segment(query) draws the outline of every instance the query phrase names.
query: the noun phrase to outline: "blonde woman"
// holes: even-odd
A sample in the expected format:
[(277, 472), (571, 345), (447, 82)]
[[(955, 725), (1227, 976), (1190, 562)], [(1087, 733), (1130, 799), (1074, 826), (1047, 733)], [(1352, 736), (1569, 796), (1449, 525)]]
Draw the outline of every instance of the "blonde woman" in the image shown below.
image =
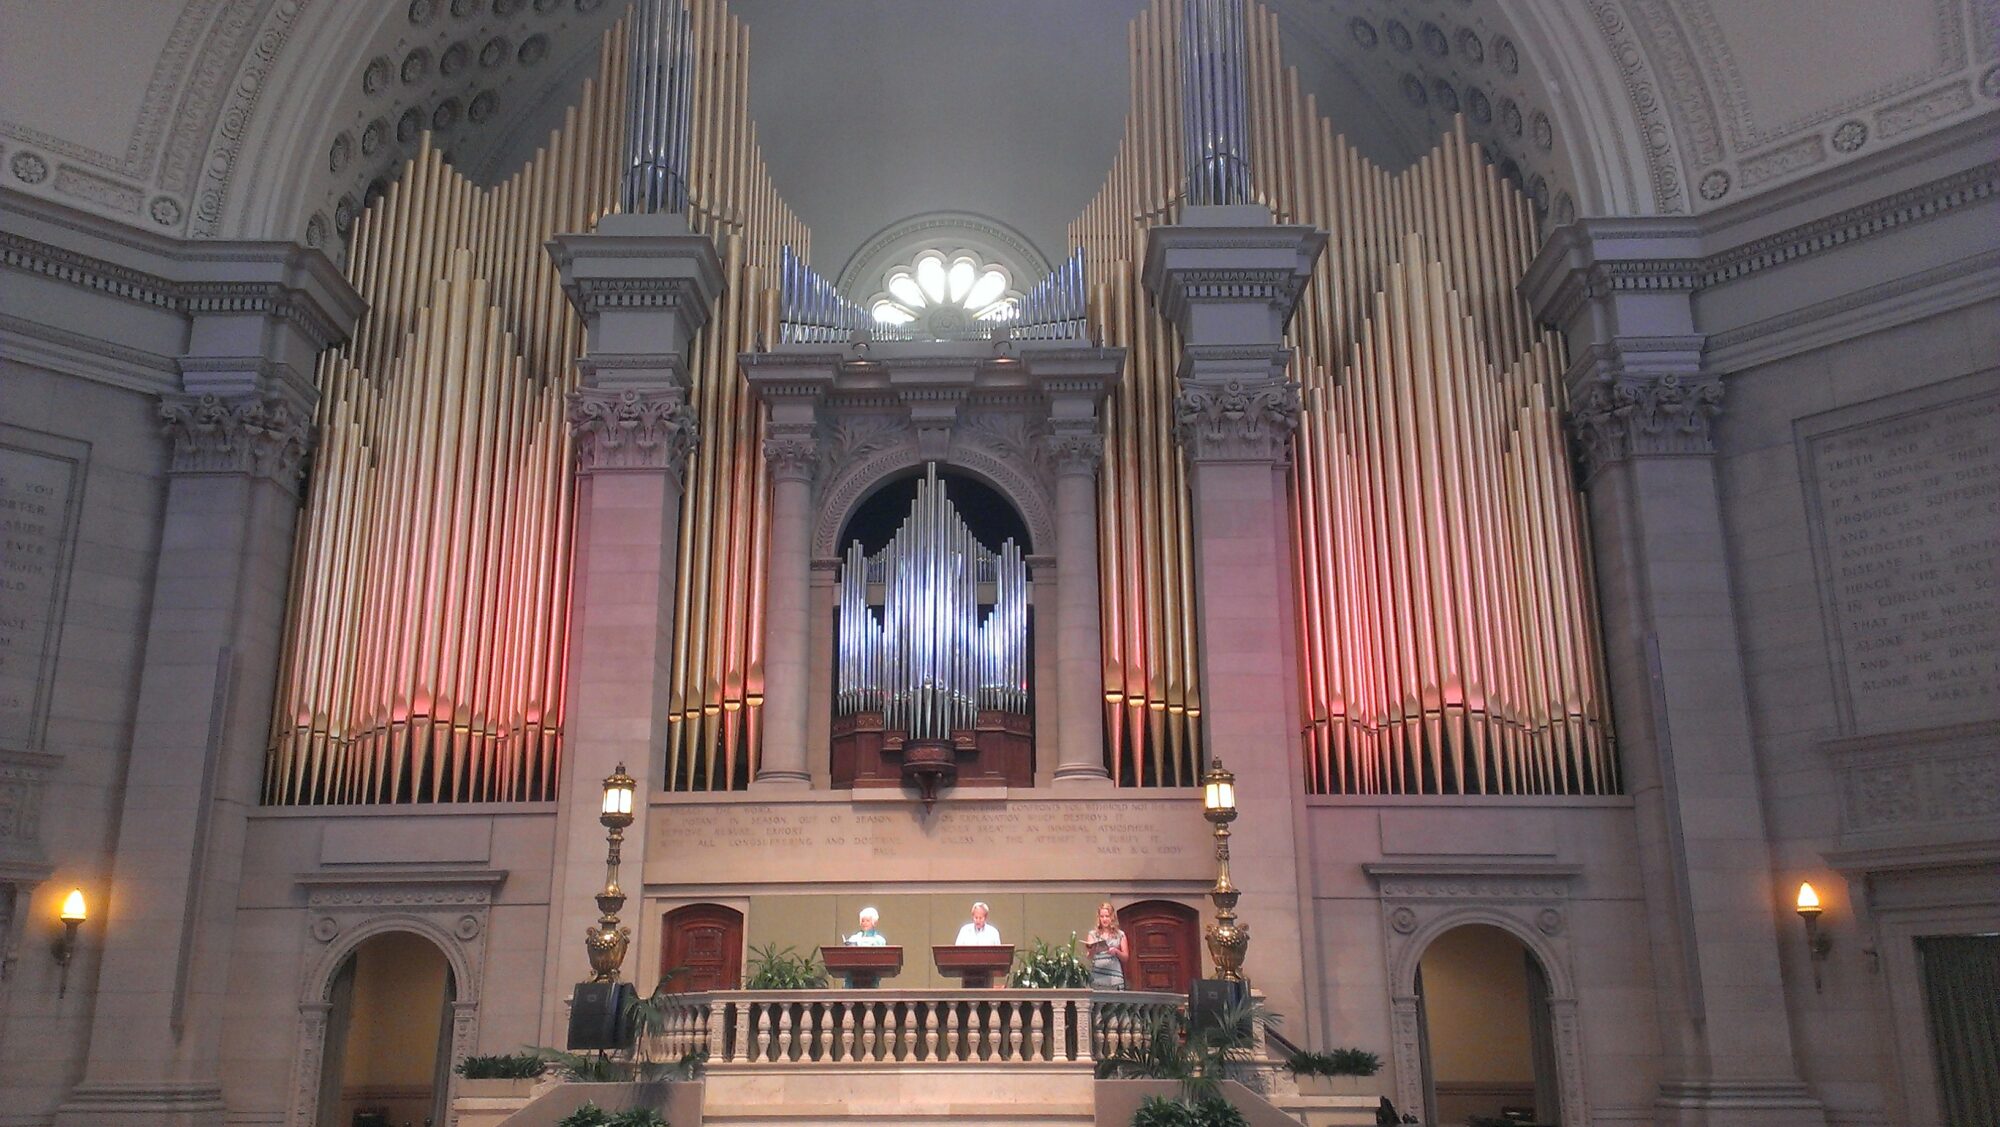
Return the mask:
[(1128, 938), (1119, 926), (1113, 905), (1107, 900), (1099, 905), (1096, 925), (1085, 937), (1090, 960), (1091, 988), (1122, 991), (1126, 986), (1125, 963), (1130, 954)]

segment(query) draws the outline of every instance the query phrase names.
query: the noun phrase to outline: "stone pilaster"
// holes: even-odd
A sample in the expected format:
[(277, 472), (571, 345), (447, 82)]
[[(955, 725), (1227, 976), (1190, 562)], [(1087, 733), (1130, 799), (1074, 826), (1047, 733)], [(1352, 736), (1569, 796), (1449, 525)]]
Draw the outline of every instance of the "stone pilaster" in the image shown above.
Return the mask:
[[(668, 688), (683, 468), (701, 439), (687, 396), (686, 353), (724, 287), (722, 269), (711, 238), (691, 232), (682, 215), (624, 214), (607, 216), (590, 233), (559, 235), (548, 244), (565, 292), (586, 323), (585, 353), (579, 360), (582, 386), (570, 396), (568, 418), (577, 458), (578, 488), (573, 620), (569, 656), (569, 704), (557, 834), (545, 998), (560, 999), (590, 974), (583, 939), (598, 914), (593, 898), (605, 880), (606, 832), (597, 820), (603, 780), (621, 764), (636, 781), (642, 804), (656, 780), (669, 722)], [(625, 886), (636, 889), (649, 821), (643, 811), (625, 834)], [(553, 1003), (543, 1010), (543, 1043), (561, 1043), (564, 1007)], [(622, 918), (636, 935), (647, 925), (633, 896)], [(644, 973), (628, 959), (625, 976), (637, 979)]]
[(771, 485), (763, 700), (763, 743), (755, 787), (803, 788), (810, 785), (809, 734), (812, 533), (814, 520), (813, 493), (821, 450), (819, 406), (834, 377), (833, 365), (814, 362), (801, 367), (782, 367), (768, 373), (755, 367), (749, 370), (751, 383), (766, 406), (767, 422), (762, 452), (769, 466)]
[(1241, 890), (1238, 912), (1253, 934), (1245, 970), (1277, 1008), (1312, 1028), (1322, 1003), (1307, 993), (1306, 952), (1318, 952), (1299, 859), (1307, 854), (1296, 780), (1299, 737), (1290, 521), (1285, 476), (1299, 409), (1298, 389), (1288, 378), (1283, 331), (1327, 235), (1311, 227), (1274, 225), (1262, 207), (1185, 208), (1181, 224), (1151, 230), (1143, 280), (1180, 331), (1184, 347), (1175, 417), (1190, 473), (1199, 626), (1201, 693), (1206, 748), (1236, 773), (1240, 814), (1232, 840), (1232, 878)]
[(1733, 607), (1715, 462), (1714, 423), (1725, 406), (1722, 381), (1706, 364), (1694, 309), (1696, 245), (1683, 225), (1627, 221), (1576, 224), (1553, 234), (1523, 284), (1542, 316), (1567, 331), (1575, 359), (1567, 376), (1572, 430), (1585, 474), (1613, 703), (1627, 787), (1633, 799), (1661, 1033), (1660, 1123), (1737, 1127), (1825, 1123), (1824, 1111), (1798, 1076), (1777, 951), (1783, 892), (1775, 887)]
[(1103, 668), (1097, 545), (1097, 475), (1105, 444), (1093, 417), (1053, 417), (1043, 445), (1056, 477), (1057, 563), (1057, 701), (1059, 712), (1056, 783), (1063, 786), (1109, 784), (1103, 745)]
[(121, 844), (103, 913), (102, 956), (95, 983), (90, 1048), (82, 1079), (56, 1115), (61, 1124), (196, 1125), (222, 1118), (221, 1063), (247, 811), (258, 802), (283, 624), (302, 467), (310, 448), (314, 357), (349, 330), (363, 306), (323, 255), (286, 244), (238, 243), (191, 261), (178, 300), (187, 321), (187, 351), (178, 361), (180, 391), (162, 396), (159, 421), (168, 449), (166, 500), (117, 839)]

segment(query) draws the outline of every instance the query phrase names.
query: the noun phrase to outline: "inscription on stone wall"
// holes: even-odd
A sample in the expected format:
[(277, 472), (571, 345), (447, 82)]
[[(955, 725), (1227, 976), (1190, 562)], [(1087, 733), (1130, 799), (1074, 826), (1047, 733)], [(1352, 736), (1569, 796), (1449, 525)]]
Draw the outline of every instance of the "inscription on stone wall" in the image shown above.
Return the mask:
[(81, 472), (80, 449), (75, 457), (58, 452), (75, 444), (9, 427), (0, 427), (0, 748), (23, 750), (37, 748), (53, 663), (54, 642), (66, 580), (74, 518), (71, 504)]
[(1848, 731), (1875, 732), (1934, 726), (1993, 716), (2000, 705), (2000, 393), (1990, 393), (1808, 435), (1808, 480), (1817, 512), (1813, 530), (1843, 699), (1843, 727)]
[(1153, 800), (1031, 800), (1000, 803), (942, 803), (926, 818), (914, 803), (826, 802), (679, 804), (656, 807), (647, 841), (649, 878), (684, 883), (728, 883), (963, 880), (969, 873), (985, 880), (1091, 879), (1114, 873), (1123, 879), (1209, 879), (1214, 875), (1208, 832), (1197, 802)]

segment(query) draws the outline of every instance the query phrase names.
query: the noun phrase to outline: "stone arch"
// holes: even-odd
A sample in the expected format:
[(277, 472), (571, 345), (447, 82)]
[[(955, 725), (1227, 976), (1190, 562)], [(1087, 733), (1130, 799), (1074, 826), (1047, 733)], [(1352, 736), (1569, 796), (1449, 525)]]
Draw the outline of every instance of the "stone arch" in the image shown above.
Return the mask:
[[(450, 1056), (453, 1065), (471, 1053), (477, 1042), (479, 995), (478, 956), (467, 944), (483, 933), (483, 915), (462, 914), (457, 927), (447, 928), (441, 921), (416, 912), (401, 911), (375, 915), (324, 937), (326, 949), (310, 961), (300, 985), (298, 1039), (286, 1126), (309, 1127), (313, 1124), (325, 1055), (333, 979), (343, 963), (368, 939), (395, 932), (410, 932), (431, 943), (444, 956), (455, 988)], [(321, 938), (327, 922), (336, 920), (327, 914), (312, 925), (314, 938)], [(466, 927), (465, 920), (474, 920), (476, 926)]]
[(1039, 476), (1018, 464), (1020, 452), (1006, 458), (960, 438), (942, 458), (930, 459), (921, 454), (913, 436), (906, 434), (901, 440), (845, 466), (833, 466), (822, 486), (811, 550), (815, 560), (839, 557), (839, 534), (864, 498), (900, 471), (921, 467), (926, 461), (935, 460), (942, 466), (971, 474), (997, 490), (1018, 510), (1027, 526), (1036, 556), (1051, 556), (1056, 548), (1053, 502)]
[(1517, 941), (1538, 961), (1549, 983), (1551, 1027), (1562, 1123), (1581, 1124), (1589, 1122), (1582, 1071), (1581, 1041), (1574, 976), (1565, 945), (1558, 942), (1566, 924), (1560, 907), (1531, 904), (1521, 905), (1468, 904), (1451, 907), (1417, 921), (1406, 905), (1390, 912), (1391, 953), (1389, 962), (1392, 1010), (1392, 1053), (1397, 1069), (1397, 1103), (1405, 1112), (1424, 1105), (1421, 1033), (1419, 1025), (1416, 977), (1422, 956), (1437, 938), (1460, 927), (1482, 925), (1496, 928)]

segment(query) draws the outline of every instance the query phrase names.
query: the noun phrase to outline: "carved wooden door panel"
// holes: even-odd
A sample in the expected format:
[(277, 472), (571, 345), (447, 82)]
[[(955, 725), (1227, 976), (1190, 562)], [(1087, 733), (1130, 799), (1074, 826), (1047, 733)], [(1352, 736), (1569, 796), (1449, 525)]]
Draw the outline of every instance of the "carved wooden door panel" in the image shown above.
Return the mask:
[(670, 992), (695, 992), (739, 988), (742, 979), (743, 919), (742, 913), (722, 905), (696, 904), (669, 911), (664, 917), (661, 972), (663, 987)]
[(1127, 972), (1129, 989), (1185, 994), (1201, 970), (1198, 915), (1195, 909), (1173, 902), (1154, 900), (1129, 904), (1119, 912), (1120, 927), (1127, 933), (1131, 954)]

